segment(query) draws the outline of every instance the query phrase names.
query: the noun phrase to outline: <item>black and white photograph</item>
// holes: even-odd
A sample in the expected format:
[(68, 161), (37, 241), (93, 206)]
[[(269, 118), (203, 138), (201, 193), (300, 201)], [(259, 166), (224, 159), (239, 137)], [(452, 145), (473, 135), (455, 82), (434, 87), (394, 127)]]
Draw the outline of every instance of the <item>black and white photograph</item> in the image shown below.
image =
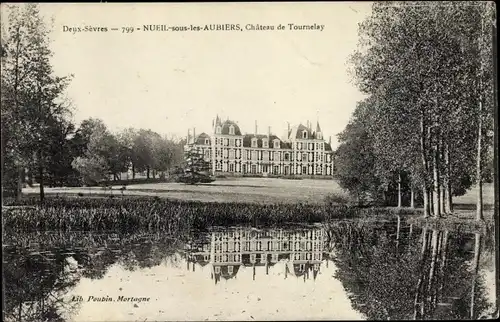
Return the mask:
[(497, 15), (494, 1), (334, 1), (330, 2), (64, 3), (7, 2), (0, 4), (1, 26), (2, 296), (3, 322), (241, 321), (354, 320), (480, 320), (498, 318), (498, 182)]

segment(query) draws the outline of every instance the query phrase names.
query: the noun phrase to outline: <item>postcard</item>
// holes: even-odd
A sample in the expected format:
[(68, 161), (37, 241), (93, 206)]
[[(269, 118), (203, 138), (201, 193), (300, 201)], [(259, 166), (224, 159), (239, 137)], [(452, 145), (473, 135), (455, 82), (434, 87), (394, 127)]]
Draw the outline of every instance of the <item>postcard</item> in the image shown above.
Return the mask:
[(496, 8), (492, 2), (359, 2), (97, 3), (1, 3), (1, 70), (3, 275), (4, 321), (217, 321), (498, 319), (498, 184)]

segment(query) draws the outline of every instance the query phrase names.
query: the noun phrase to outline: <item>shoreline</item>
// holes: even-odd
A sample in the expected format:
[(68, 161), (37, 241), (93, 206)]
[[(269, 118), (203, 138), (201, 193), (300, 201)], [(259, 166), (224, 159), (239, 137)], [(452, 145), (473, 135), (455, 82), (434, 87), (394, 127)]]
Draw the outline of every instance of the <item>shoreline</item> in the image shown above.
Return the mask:
[(437, 218), (422, 218), (422, 208), (372, 207), (360, 207), (341, 204), (323, 204), (299, 202), (294, 204), (286, 203), (258, 204), (250, 202), (227, 202), (187, 200), (154, 196), (111, 196), (107, 194), (95, 194), (84, 196), (72, 194), (53, 195), (48, 193), (44, 205), (40, 206), (36, 197), (28, 195), (20, 204), (14, 201), (12, 205), (2, 206), (2, 220), (6, 231), (43, 231), (52, 230), (73, 231), (77, 230), (92, 231), (114, 230), (119, 231), (140, 230), (159, 231), (171, 233), (192, 229), (203, 229), (213, 226), (248, 225), (270, 227), (291, 224), (314, 224), (342, 220), (355, 220), (370, 221), (395, 220), (399, 216), (411, 224), (427, 227), (442, 227), (453, 230), (483, 231), (494, 223), (491, 209), (486, 211), (484, 223), (478, 223), (473, 219), (475, 214), (471, 211), (450, 217)]

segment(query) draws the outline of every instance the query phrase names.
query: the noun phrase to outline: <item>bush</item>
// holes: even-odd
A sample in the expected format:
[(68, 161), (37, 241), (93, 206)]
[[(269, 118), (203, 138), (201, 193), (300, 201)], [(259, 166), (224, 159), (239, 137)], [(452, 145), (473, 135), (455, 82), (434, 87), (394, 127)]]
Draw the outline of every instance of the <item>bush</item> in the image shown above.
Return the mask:
[(327, 205), (342, 204), (346, 205), (350, 203), (350, 199), (346, 196), (334, 193), (333, 193), (329, 195), (327, 195), (324, 199), (324, 200)]

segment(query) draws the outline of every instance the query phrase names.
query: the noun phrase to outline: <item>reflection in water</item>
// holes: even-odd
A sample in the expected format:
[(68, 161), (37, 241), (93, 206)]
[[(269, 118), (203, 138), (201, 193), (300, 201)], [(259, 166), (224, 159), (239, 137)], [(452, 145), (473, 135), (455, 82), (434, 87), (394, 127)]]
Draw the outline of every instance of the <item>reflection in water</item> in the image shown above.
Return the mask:
[(195, 262), (202, 266), (211, 264), (211, 277), (216, 284), (222, 278), (227, 280), (235, 277), (241, 266), (252, 267), (254, 281), (256, 277), (256, 267), (264, 267), (267, 276), (270, 268), (280, 261), (284, 262), (285, 278), (290, 274), (297, 277), (302, 277), (306, 280), (310, 278), (316, 279), (323, 259), (324, 233), (323, 228), (311, 229), (289, 230), (280, 229), (270, 230), (262, 230), (238, 228), (222, 231), (212, 232), (210, 240), (195, 244), (187, 257), (189, 270), (189, 263), (193, 263), (191, 267), (195, 270)]
[[(433, 230), (422, 228), (420, 236), (414, 236), (414, 226), (409, 226), (405, 229), (406, 239), (400, 230), (382, 225), (367, 225), (360, 223), (351, 222), (338, 224), (333, 227), (332, 240), (337, 250), (335, 261), (339, 268), (337, 275), (349, 292), (355, 308), (371, 319), (474, 319), (483, 318), (494, 312), (493, 299), (488, 299), (484, 276), (478, 273), (481, 265), (485, 269), (491, 269), (493, 248), (485, 249), (489, 255), (487, 261), (480, 263), (480, 253), (486, 251), (481, 245), (481, 234), (473, 235), (447, 231)], [(390, 250), (402, 244), (407, 249), (403, 252)]]
[[(5, 321), (33, 321), (100, 320), (102, 314), (115, 308), (119, 312), (127, 307), (91, 305), (69, 300), (74, 295), (118, 296), (124, 294), (125, 284), (153, 295), (151, 302), (142, 303), (120, 319), (133, 320), (149, 318), (162, 320), (193, 319), (297, 319), (319, 318), (342, 319), (483, 319), (492, 309), (492, 302), (488, 301), (483, 271), (492, 269), (494, 245), (486, 236), (418, 228), (399, 218), (394, 222), (337, 221), (322, 228), (278, 229), (230, 228), (201, 232), (175, 239), (160, 234), (98, 235), (77, 233), (6, 236), (4, 249)], [(230, 296), (232, 300), (231, 308), (224, 305)], [(86, 289), (96, 294), (80, 294)], [(266, 297), (279, 300), (260, 301)]]

